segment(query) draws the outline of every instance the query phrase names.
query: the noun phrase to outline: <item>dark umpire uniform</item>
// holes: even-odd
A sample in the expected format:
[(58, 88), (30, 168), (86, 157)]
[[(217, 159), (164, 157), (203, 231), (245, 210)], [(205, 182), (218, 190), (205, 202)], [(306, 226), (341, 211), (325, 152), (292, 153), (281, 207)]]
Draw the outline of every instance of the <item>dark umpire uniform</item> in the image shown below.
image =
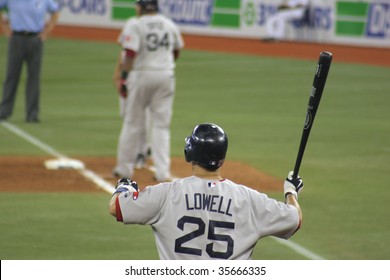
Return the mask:
[[(39, 122), (40, 75), (43, 52), (43, 42), (56, 24), (59, 16), (59, 4), (54, 0), (0, 0), (0, 16), (1, 26), (5, 34), (9, 37), (7, 71), (3, 86), (3, 94), (0, 106), (0, 121), (5, 120), (12, 115), (17, 89), (21, 74), (23, 63), (26, 62), (27, 66), (27, 80), (25, 93), (26, 97), (26, 122)], [(6, 10), (7, 16), (7, 20), (2, 18), (1, 10)], [(49, 18), (46, 22), (46, 14), (50, 14)]]

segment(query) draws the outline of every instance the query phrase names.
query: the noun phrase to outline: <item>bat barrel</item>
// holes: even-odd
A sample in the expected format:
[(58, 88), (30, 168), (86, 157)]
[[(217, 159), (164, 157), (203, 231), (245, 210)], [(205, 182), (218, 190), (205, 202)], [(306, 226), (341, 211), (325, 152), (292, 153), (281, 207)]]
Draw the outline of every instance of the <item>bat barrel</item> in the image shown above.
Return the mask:
[(321, 98), (328, 74), (332, 60), (333, 55), (330, 52), (324, 51), (320, 53), (320, 54), (315, 73), (310, 94), (307, 110), (305, 122), (303, 130), (299, 149), (293, 173), (293, 178), (297, 177), (305, 149), (310, 133), (314, 120)]

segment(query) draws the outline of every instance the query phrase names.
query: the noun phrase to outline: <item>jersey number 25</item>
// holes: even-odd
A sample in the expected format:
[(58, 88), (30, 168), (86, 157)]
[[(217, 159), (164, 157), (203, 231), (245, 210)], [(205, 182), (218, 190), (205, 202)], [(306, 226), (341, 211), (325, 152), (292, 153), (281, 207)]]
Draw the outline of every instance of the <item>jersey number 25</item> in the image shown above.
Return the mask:
[[(233, 254), (234, 240), (228, 235), (216, 234), (215, 231), (216, 228), (230, 229), (234, 229), (235, 226), (234, 223), (221, 221), (209, 220), (208, 233), (207, 239), (211, 240), (225, 242), (227, 243), (227, 248), (225, 252), (217, 252), (213, 250), (213, 242), (206, 244), (206, 251), (211, 258), (227, 259)], [(199, 228), (181, 237), (176, 239), (175, 244), (175, 252), (180, 253), (202, 256), (202, 250), (197, 248), (184, 247), (183, 244), (204, 234), (205, 234), (206, 225), (202, 219), (198, 217), (184, 216), (178, 220), (177, 226), (180, 230), (184, 230), (184, 225), (187, 223), (197, 225)]]

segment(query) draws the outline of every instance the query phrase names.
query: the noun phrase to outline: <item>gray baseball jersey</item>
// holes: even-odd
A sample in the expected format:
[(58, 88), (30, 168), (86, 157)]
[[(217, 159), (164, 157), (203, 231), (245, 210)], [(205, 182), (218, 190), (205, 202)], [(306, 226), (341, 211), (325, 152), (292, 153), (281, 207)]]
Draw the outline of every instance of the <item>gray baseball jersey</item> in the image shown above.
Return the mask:
[(287, 239), (299, 228), (300, 223), (297, 208), (275, 200), (264, 194), (226, 179), (219, 181), (212, 181), (193, 176), (148, 187), (137, 196), (133, 196), (131, 192), (126, 192), (119, 195), (117, 199), (117, 218), (127, 224), (143, 224), (152, 225), (160, 258), (165, 260), (180, 259), (178, 260), (195, 259), (203, 260), (210, 259), (250, 259), (255, 245), (260, 238), (268, 236), (275, 236)]
[(144, 129), (146, 107), (150, 112), (153, 125), (151, 130), (152, 136), (151, 142), (153, 162), (156, 170), (155, 176), (158, 181), (163, 181), (170, 178), (170, 125), (172, 114), (175, 89), (175, 78), (174, 71), (175, 65), (174, 50), (180, 50), (184, 45), (182, 37), (178, 28), (173, 21), (161, 14), (153, 14), (132, 18), (127, 21), (118, 39), (123, 48), (131, 50), (136, 53), (131, 71), (127, 79), (128, 96), (124, 101), (124, 120), (122, 130), (119, 138), (117, 164), (113, 171), (121, 176), (132, 178), (138, 151), (135, 147), (139, 147), (140, 141), (136, 136), (141, 134)]
[(123, 48), (132, 50), (137, 53), (137, 55), (132, 69), (136, 71), (149, 70), (173, 70), (175, 66), (173, 51), (183, 49), (184, 43), (178, 28), (172, 20), (161, 14), (156, 14), (154, 15), (144, 15), (140, 17), (135, 17), (128, 20), (125, 25), (118, 39)]

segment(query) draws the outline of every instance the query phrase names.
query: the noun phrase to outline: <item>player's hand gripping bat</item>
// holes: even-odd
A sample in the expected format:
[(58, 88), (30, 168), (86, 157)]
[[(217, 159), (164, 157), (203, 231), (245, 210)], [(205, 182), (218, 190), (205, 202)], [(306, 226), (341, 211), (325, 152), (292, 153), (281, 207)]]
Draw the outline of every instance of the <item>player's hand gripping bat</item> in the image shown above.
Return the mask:
[(319, 105), (326, 81), (332, 60), (333, 55), (329, 52), (324, 51), (320, 53), (320, 54), (317, 66), (316, 68), (308, 105), (307, 109), (306, 118), (300, 143), (298, 154), (296, 160), (294, 169), (292, 177), (297, 178), (303, 156), (305, 149), (310, 133), (315, 117)]

